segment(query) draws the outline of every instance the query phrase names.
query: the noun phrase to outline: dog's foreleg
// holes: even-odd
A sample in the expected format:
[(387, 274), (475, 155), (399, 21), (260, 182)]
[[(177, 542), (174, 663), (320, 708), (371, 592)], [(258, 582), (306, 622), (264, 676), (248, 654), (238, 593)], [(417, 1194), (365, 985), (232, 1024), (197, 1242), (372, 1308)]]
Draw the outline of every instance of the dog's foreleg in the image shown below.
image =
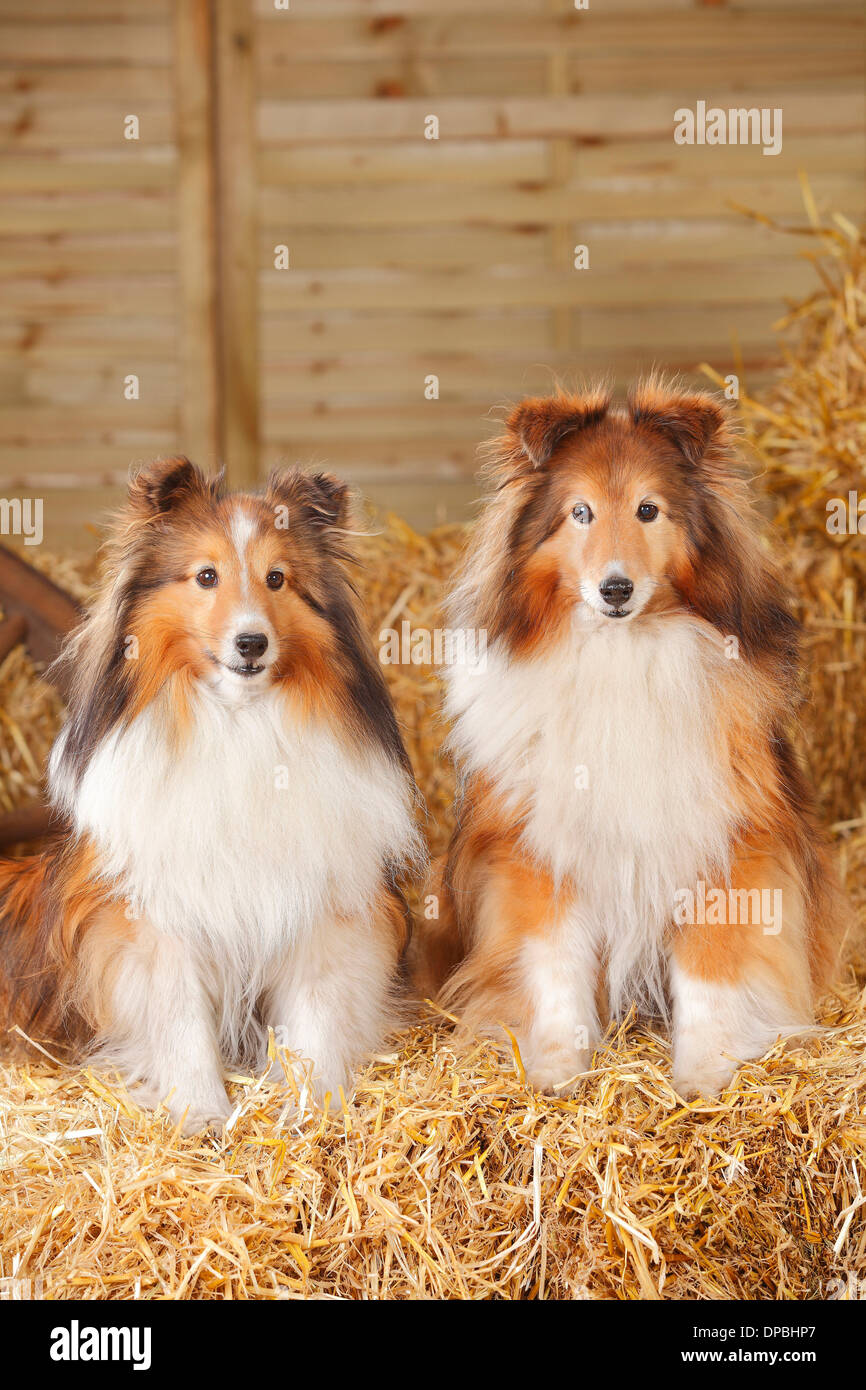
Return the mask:
[(97, 1023), (96, 1056), (102, 1064), (116, 1067), (132, 1087), (134, 1097), (147, 1107), (154, 1107), (164, 1100), (174, 1123), (183, 1121), (183, 1134), (219, 1128), (232, 1110), (225, 1088), (218, 1044), (214, 1007), (197, 967), (195, 954), (186, 943), (168, 936), (140, 920), (130, 924), (122, 933), (93, 931), (89, 935), (83, 965), (89, 1008)]
[(590, 935), (576, 928), (569, 914), (547, 925), (544, 931), (525, 940), (520, 950), (517, 963), (517, 977), (526, 999), (526, 1024), (522, 1034), (523, 1059), (528, 1080), (540, 1089), (567, 1092), (573, 1089), (575, 1078), (588, 1069), (600, 1033), (596, 997), (598, 970), (597, 952)]
[(673, 1003), (673, 1066), (675, 1087), (683, 1097), (718, 1093), (731, 1079), (739, 1063), (763, 1055), (779, 1038), (796, 1034), (811, 1026), (813, 1014), (803, 892), (781, 847), (776, 854), (743, 849), (733, 861), (729, 883), (703, 892), (703, 922), (688, 922), (679, 927), (671, 945), (670, 980)]
[(470, 1031), (489, 1030), (502, 1023), (515, 1030), (527, 1079), (539, 1089), (567, 1091), (575, 1076), (587, 1069), (600, 1034), (597, 1003), (599, 974), (598, 947), (590, 922), (583, 920), (572, 895), (557, 892), (548, 874), (525, 859), (497, 859), (478, 873), (472, 912), (472, 949), (444, 990), (444, 998)]
[[(353, 1072), (379, 1045), (396, 1020), (395, 979), (401, 943), (401, 928), (395, 912), (386, 904), (381, 912), (327, 921), (293, 946), (279, 962), (263, 1001), (262, 1016), (265, 1024), (273, 1029), (277, 1047), (311, 1063), (316, 1098), (321, 1102), (329, 1092), (336, 1103), (340, 1086), (348, 1096)], [(275, 1078), (282, 1074), (282, 1066), (277, 1062), (270, 1073)]]

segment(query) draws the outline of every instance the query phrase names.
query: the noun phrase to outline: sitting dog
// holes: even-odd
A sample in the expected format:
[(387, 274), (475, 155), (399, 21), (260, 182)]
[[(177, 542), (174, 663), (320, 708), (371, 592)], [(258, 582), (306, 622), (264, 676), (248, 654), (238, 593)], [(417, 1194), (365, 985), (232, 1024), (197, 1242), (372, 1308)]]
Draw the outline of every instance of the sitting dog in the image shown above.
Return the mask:
[(187, 1133), (221, 1124), (230, 1112), (223, 1065), (265, 1065), (269, 1025), (280, 1045), (313, 1060), (320, 1094), (343, 1086), (391, 1025), (408, 920), (396, 877), (419, 855), (414, 783), (380, 668), (361, 624), (344, 548), (347, 489), (330, 476), (292, 472), (273, 477), (265, 495), (231, 495), (182, 457), (153, 464), (135, 477), (110, 545), (107, 579), (100, 598), (61, 656), (71, 689), (69, 716), (52, 752), (49, 788), (66, 830), (42, 856), (0, 864), (0, 985), (8, 1019), (121, 1071), (146, 1105), (164, 1100)]
[(516, 1030), (529, 1080), (542, 1088), (565, 1087), (587, 1068), (608, 1016), (622, 1016), (631, 1005), (672, 1016), (674, 1083), (683, 1096), (716, 1092), (730, 1080), (738, 1060), (759, 1057), (781, 1036), (807, 1028), (836, 960), (845, 915), (788, 734), (798, 686), (797, 628), (778, 575), (755, 537), (724, 407), (708, 394), (682, 394), (655, 378), (634, 389), (625, 408), (614, 408), (606, 391), (528, 400), (514, 410), (487, 463), (491, 491), (450, 601), (449, 621), (487, 634), (485, 663), (457, 662), (448, 672), (452, 744), (463, 783), (457, 823), (442, 875), (438, 919), (426, 924), (416, 969), (420, 991), (442, 996), (474, 1030), (502, 1022)]

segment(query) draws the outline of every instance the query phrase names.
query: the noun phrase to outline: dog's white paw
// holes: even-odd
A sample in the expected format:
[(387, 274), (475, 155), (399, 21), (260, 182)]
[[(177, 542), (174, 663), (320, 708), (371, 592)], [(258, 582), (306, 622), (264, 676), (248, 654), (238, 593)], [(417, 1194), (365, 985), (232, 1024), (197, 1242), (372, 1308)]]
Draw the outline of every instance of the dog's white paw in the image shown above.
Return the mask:
[(185, 1138), (206, 1131), (216, 1134), (222, 1133), (225, 1123), (231, 1114), (233, 1107), (224, 1088), (214, 1089), (203, 1095), (175, 1090), (167, 1095), (159, 1087), (149, 1083), (139, 1083), (129, 1089), (130, 1098), (143, 1110), (158, 1110), (164, 1102), (172, 1126), (181, 1124), (181, 1133)]
[(181, 1125), (181, 1134), (184, 1138), (207, 1132), (220, 1138), (233, 1108), (225, 1092), (223, 1094), (183, 1101), (172, 1096), (168, 1107), (172, 1123)]
[(331, 1113), (339, 1113), (341, 1109), (341, 1101), (340, 1090), (348, 1103), (353, 1090), (353, 1077), (347, 1073), (341, 1072), (322, 1076), (315, 1076), (312, 1091), (312, 1098), (320, 1108), (324, 1108), (325, 1098), (330, 1093), (329, 1109)]
[(713, 1098), (719, 1095), (731, 1081), (739, 1063), (717, 1052), (709, 1052), (701, 1056), (679, 1060), (675, 1058), (673, 1078), (674, 1089), (684, 1100), (692, 1100), (701, 1097)]
[(539, 1091), (552, 1092), (561, 1096), (573, 1094), (580, 1084), (581, 1074), (589, 1069), (591, 1058), (589, 1050), (558, 1047), (530, 1053), (525, 1061), (526, 1077), (530, 1084)]

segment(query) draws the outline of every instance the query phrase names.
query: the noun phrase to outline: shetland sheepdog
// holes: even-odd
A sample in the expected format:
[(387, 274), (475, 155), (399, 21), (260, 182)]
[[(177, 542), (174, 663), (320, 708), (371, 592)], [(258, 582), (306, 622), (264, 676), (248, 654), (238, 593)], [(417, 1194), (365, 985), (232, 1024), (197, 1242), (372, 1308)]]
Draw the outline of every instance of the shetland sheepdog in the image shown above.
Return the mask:
[(279, 1046), (313, 1061), (319, 1094), (347, 1084), (354, 1066), (377, 1046), (392, 1022), (409, 922), (398, 876), (419, 854), (413, 779), (379, 664), (362, 626), (347, 563), (347, 489), (330, 475), (276, 474), (263, 495), (227, 494), (183, 457), (149, 465), (131, 481), (127, 506), (112, 536), (105, 589), (61, 656), (71, 689), (69, 715), (50, 756), (49, 793), (66, 832), (43, 855), (0, 865), (0, 974), (8, 1019), (121, 1071), (144, 1105), (164, 1101), (186, 1133), (220, 1125), (230, 1113), (223, 1066), (266, 1065), (269, 1026)]
[(425, 995), (438, 991), (472, 1029), (503, 1023), (515, 1029), (530, 1082), (567, 1091), (586, 1068), (608, 1020), (635, 1006), (672, 1019), (674, 1084), (687, 1097), (724, 1088), (740, 1061), (761, 1055), (779, 1038), (807, 1028), (835, 963), (844, 911), (788, 733), (797, 693), (798, 634), (782, 583), (756, 537), (726, 409), (711, 394), (685, 394), (654, 378), (632, 390), (625, 408), (615, 408), (605, 390), (527, 400), (514, 410), (487, 463), (490, 493), (450, 600), (450, 622), (487, 633), (485, 663), (458, 662), (449, 670), (447, 704), (461, 783), (457, 821), (441, 880), (438, 916), (418, 939), (417, 984)]

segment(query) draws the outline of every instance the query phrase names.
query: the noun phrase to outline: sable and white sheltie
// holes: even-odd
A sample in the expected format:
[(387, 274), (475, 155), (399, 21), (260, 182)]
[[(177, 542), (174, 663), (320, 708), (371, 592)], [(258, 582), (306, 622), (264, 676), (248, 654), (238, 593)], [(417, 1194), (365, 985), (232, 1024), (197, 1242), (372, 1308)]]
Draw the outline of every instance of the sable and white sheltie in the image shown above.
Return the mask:
[(797, 630), (782, 585), (754, 534), (724, 407), (708, 394), (682, 394), (656, 378), (632, 391), (625, 409), (615, 409), (605, 391), (527, 400), (514, 411), (488, 462), (489, 496), (450, 603), (449, 622), (487, 633), (486, 661), (450, 669), (448, 703), (462, 785), (457, 824), (444, 867), (438, 917), (418, 940), (417, 983), (429, 995), (445, 984), (444, 997), (473, 1029), (505, 1022), (517, 1031), (529, 1080), (541, 1087), (567, 1086), (587, 1067), (608, 1015), (621, 1016), (632, 1003), (672, 1017), (674, 1081), (681, 1094), (712, 1093), (727, 1084), (739, 1060), (760, 1056), (776, 1039), (807, 1027), (836, 958), (844, 912), (787, 731), (797, 691)]
[(181, 457), (151, 465), (135, 476), (112, 542), (106, 588), (62, 655), (71, 688), (69, 716), (52, 752), (49, 789), (67, 832), (42, 856), (0, 865), (0, 978), (10, 1021), (90, 1052), (125, 1075), (146, 1105), (165, 1100), (186, 1133), (221, 1123), (230, 1112), (223, 1065), (265, 1064), (269, 1025), (280, 1045), (313, 1060), (320, 1093), (347, 1084), (353, 1067), (377, 1046), (391, 1022), (409, 921), (396, 878), (419, 853), (414, 814), (415, 788), (380, 667), (361, 625), (344, 549), (347, 489), (330, 476), (292, 472), (273, 477), (265, 495), (224, 495), (219, 483)]

